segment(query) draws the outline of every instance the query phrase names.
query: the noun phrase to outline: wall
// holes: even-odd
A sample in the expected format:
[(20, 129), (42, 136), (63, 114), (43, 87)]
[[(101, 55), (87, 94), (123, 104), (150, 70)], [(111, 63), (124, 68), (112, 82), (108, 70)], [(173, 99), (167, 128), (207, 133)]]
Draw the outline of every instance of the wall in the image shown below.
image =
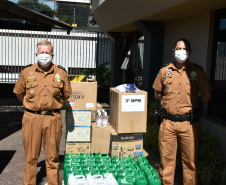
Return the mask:
[(192, 51), (190, 59), (191, 62), (201, 65), (205, 70), (206, 68), (207, 61), (209, 34), (210, 12), (204, 14), (198, 15), (191, 17), (184, 18), (171, 21), (165, 23), (164, 47), (163, 63), (168, 63), (173, 61), (172, 49), (173, 49), (176, 40), (180, 39), (181, 38), (185, 38), (189, 40), (191, 44)]
[(106, 0), (93, 0), (92, 3), (92, 11), (93, 11), (105, 1)]

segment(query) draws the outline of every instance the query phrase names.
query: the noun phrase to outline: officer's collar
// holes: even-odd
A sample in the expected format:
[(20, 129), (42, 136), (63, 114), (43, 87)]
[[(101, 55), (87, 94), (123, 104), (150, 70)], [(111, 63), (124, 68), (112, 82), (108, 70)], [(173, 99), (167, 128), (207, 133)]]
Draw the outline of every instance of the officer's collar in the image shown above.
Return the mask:
[[(173, 70), (181, 70), (177, 68), (175, 62), (173, 64), (172, 62), (169, 68), (171, 68)], [(188, 61), (185, 67), (184, 65), (181, 69), (186, 70), (186, 69), (191, 67), (191, 63)]]
[(51, 67), (48, 71), (44, 71), (39, 67), (38, 63), (33, 64), (35, 65), (35, 70), (41, 72), (45, 73), (49, 74), (47, 73), (52, 73), (54, 70), (54, 66), (53, 62)]

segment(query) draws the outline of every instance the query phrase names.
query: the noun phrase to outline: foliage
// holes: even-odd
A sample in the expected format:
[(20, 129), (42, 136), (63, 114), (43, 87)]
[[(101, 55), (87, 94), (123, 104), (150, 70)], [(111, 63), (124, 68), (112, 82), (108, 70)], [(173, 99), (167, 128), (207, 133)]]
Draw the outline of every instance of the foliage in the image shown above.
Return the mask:
[[(197, 184), (204, 185), (225, 185), (226, 183), (226, 172), (224, 168), (223, 167), (223, 161), (221, 156), (220, 156), (218, 148), (219, 144), (214, 134), (205, 132), (201, 129), (199, 133), (199, 142), (198, 165), (198, 177), (199, 183)], [(160, 104), (160, 101), (155, 98), (152, 98), (151, 101), (148, 106), (147, 119), (147, 132), (144, 137), (144, 144), (148, 147), (149, 147), (158, 152), (158, 132), (159, 130), (157, 125), (155, 122), (154, 111), (159, 108)], [(178, 166), (182, 166), (182, 162), (181, 157), (180, 148), (178, 145), (177, 158), (176, 162)]]
[(18, 3), (18, 4), (30, 9), (38, 12), (48, 16), (51, 17), (53, 17), (54, 13), (54, 12), (48, 5), (41, 3), (38, 2), (38, 0), (19, 0)]
[(100, 103), (109, 103), (109, 99), (110, 77), (110, 70), (111, 70), (107, 63), (105, 63), (100, 65), (95, 69), (84, 69), (82, 72), (82, 74), (88, 77), (94, 75), (96, 75), (96, 80), (98, 84), (98, 94), (97, 101)]
[(210, 134), (206, 132), (201, 129), (200, 133), (199, 134), (199, 145), (198, 168), (199, 184), (204, 185), (216, 184), (218, 185), (223, 184), (221, 185), (226, 184), (226, 177), (225, 170), (223, 170), (223, 161), (221, 156), (220, 155), (218, 150), (219, 144), (214, 134), (210, 133)]
[(158, 136), (159, 128), (156, 122), (155, 121), (154, 111), (158, 109), (160, 106), (160, 100), (156, 99), (157, 98), (152, 98), (148, 105), (147, 114), (147, 131), (145, 135), (144, 136), (144, 144), (148, 147), (152, 148), (153, 149), (157, 152), (159, 151), (158, 146)]

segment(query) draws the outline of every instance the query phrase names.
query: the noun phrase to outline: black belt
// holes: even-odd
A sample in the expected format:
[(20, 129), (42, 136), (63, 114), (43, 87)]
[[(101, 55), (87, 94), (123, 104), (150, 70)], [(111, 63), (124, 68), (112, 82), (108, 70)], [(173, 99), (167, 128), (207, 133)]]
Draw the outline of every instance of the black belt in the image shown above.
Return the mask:
[(176, 122), (191, 121), (191, 116), (189, 115), (179, 115), (181, 116), (177, 115), (172, 115), (165, 113), (163, 117), (165, 119), (166, 119)]
[(43, 115), (55, 115), (53, 114), (59, 111), (59, 109), (50, 111), (34, 111), (27, 109), (26, 110), (26, 111), (31, 113)]

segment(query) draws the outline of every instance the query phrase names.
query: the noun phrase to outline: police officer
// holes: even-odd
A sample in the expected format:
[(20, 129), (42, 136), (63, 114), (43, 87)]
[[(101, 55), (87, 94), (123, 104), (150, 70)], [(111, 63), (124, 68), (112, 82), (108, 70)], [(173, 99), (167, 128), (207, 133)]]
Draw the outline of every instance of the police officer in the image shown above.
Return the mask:
[(206, 102), (210, 100), (211, 96), (210, 92), (212, 87), (206, 77), (205, 73), (201, 67), (195, 64), (189, 62), (189, 57), (191, 53), (191, 49), (189, 41), (185, 39), (179, 39), (176, 43), (173, 52), (175, 59), (174, 63), (167, 64), (161, 68), (154, 82), (153, 87), (155, 90), (155, 94), (156, 98), (161, 99), (161, 105), (164, 110), (162, 121), (159, 130), (159, 144), (161, 160), (159, 167), (159, 177), (164, 185), (174, 185), (174, 177), (176, 161), (177, 145), (180, 145), (183, 169), (183, 185), (197, 185), (197, 168), (198, 146), (198, 122), (200, 114), (194, 114), (198, 107), (199, 101)]
[(25, 110), (22, 121), (22, 126), (23, 142), (25, 153), (25, 167), (24, 172), (23, 185), (36, 185), (36, 172), (38, 159), (40, 154), (42, 139), (43, 137), (43, 145), (45, 152), (45, 159), (48, 185), (59, 185), (58, 179), (59, 159), (58, 157), (60, 140), (62, 132), (62, 123), (60, 110), (62, 107), (64, 102), (69, 98), (72, 93), (71, 87), (67, 77), (67, 73), (63, 67), (52, 64), (53, 55), (53, 47), (50, 41), (44, 40), (37, 43), (37, 51), (36, 55), (38, 63), (26, 66), (21, 72), (19, 79), (18, 79), (13, 91), (21, 102), (23, 103)]

